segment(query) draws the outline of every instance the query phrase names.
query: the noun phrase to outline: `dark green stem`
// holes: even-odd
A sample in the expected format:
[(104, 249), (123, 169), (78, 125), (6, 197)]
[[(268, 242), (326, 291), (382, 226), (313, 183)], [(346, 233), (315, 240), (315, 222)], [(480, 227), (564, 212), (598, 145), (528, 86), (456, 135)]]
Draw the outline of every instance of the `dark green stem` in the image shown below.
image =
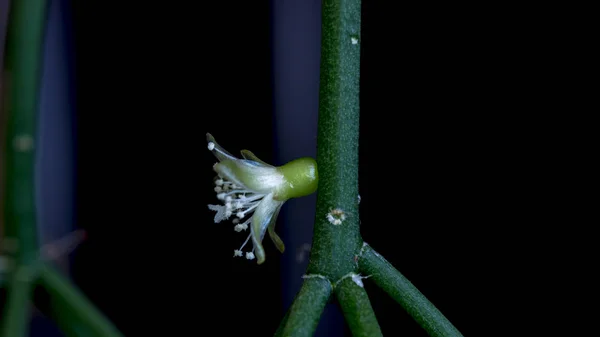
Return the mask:
[(369, 246), (367, 244), (363, 249), (359, 259), (360, 271), (366, 275), (370, 275), (372, 280), (400, 304), (417, 322), (421, 326), (427, 331), (430, 336), (451, 336), (456, 337), (462, 335), (438, 309), (407, 279), (386, 260)]
[(31, 262), (36, 258), (38, 247), (35, 216), (34, 176), (36, 121), (41, 70), (43, 41), (46, 18), (46, 1), (38, 0), (20, 0), (12, 3), (9, 18), (6, 54), (7, 84), (7, 107), (6, 152), (5, 172), (6, 176), (5, 185), (5, 237), (12, 237), (18, 240), (17, 263)]
[(20, 337), (26, 335), (29, 318), (28, 310), (32, 297), (33, 283), (37, 280), (50, 295), (51, 310), (48, 314), (54, 317), (61, 328), (70, 336), (121, 336), (119, 332), (95, 309), (75, 287), (40, 260), (35, 211), (35, 189), (34, 170), (39, 87), (41, 74), (43, 44), (46, 21), (46, 0), (20, 0), (11, 2), (7, 40), (5, 76), (3, 84), (5, 117), (7, 121), (4, 144), (5, 156), (3, 161), (5, 178), (4, 208), (5, 228), (3, 240), (10, 239), (17, 242), (9, 257), (16, 267), (9, 269), (8, 299), (2, 320), (5, 324), (2, 331), (5, 337)]
[(28, 331), (30, 302), (32, 297), (34, 274), (38, 248), (36, 221), (35, 217), (34, 152), (37, 108), (42, 58), (43, 37), (45, 25), (46, 1), (38, 0), (20, 0), (12, 3), (9, 18), (6, 52), (6, 66), (8, 81), (3, 83), (5, 111), (6, 117), (5, 162), (0, 163), (4, 168), (5, 180), (4, 206), (5, 225), (4, 236), (16, 239), (17, 246), (11, 257), (15, 262), (15, 269), (10, 271), (7, 301), (4, 311), (2, 337), (17, 337), (26, 336)]
[[(324, 275), (334, 282), (345, 275), (356, 270), (353, 258), (357, 253), (362, 242), (359, 231), (358, 194), (359, 89), (360, 46), (361, 0), (324, 0), (322, 6), (322, 35), (317, 157), (319, 176), (319, 183), (313, 241), (308, 273)], [(331, 209), (341, 209), (346, 219), (336, 225), (326, 218)]]
[(33, 291), (33, 285), (32, 278), (34, 277), (35, 269), (27, 266), (22, 265), (12, 273), (7, 294), (7, 300), (5, 308), (5, 313), (2, 319), (2, 328), (0, 336), (5, 337), (21, 337), (28, 336), (31, 302)]
[(70, 337), (100, 337), (123, 336), (105, 316), (101, 313), (88, 301), (86, 297), (65, 278), (60, 273), (48, 266), (42, 266), (39, 276), (39, 285), (50, 295), (50, 305), (48, 315), (51, 316), (63, 332)]
[(286, 315), (287, 319), (284, 317), (283, 327), (280, 327), (274, 336), (289, 337), (308, 337), (313, 335), (325, 307), (331, 294), (332, 288), (331, 284), (328, 280), (318, 277), (312, 277), (306, 279)]
[[(358, 337), (372, 337), (383, 336), (379, 325), (371, 305), (367, 294), (363, 287), (360, 278), (353, 280), (350, 276), (339, 282), (335, 289), (335, 293), (345, 318), (349, 326), (353, 336)], [(356, 283), (357, 281), (360, 285)]]
[(287, 310), (284, 316), (280, 322), (280, 324), (274, 335), (274, 337), (278, 337), (282, 336), (282, 333), (285, 326), (289, 317), (290, 311), (291, 310)]

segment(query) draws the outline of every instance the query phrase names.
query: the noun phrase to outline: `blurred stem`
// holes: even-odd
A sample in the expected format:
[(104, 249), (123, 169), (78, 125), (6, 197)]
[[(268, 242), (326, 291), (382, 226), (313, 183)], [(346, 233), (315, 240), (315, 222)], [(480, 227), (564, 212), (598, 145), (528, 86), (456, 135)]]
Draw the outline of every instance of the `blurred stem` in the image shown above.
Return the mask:
[(22, 265), (15, 270), (11, 277), (7, 295), (7, 299), (4, 316), (2, 320), (3, 325), (0, 336), (5, 337), (21, 337), (28, 336), (31, 300), (33, 291), (32, 279), (36, 269), (28, 266)]
[(48, 314), (56, 319), (62, 329), (70, 336), (121, 336), (117, 330), (95, 309), (75, 287), (40, 260), (35, 211), (35, 188), (34, 171), (38, 101), (46, 20), (46, 0), (20, 0), (11, 2), (7, 40), (6, 59), (7, 80), (3, 84), (5, 102), (6, 134), (4, 150), (5, 179), (4, 210), (5, 223), (4, 240), (8, 238), (16, 241), (15, 250), (10, 252), (10, 260), (14, 262), (14, 268), (9, 268), (9, 277), (8, 298), (2, 321), (5, 324), (2, 331), (4, 337), (22, 337), (26, 335), (29, 322), (28, 309), (32, 298), (33, 284), (39, 275), (39, 283), (47, 290), (51, 298), (51, 310)]
[(48, 315), (53, 318), (63, 332), (70, 337), (99, 337), (122, 336), (120, 332), (115, 328), (111, 322), (94, 307), (84, 295), (56, 270), (48, 266), (43, 266), (40, 271), (39, 285), (50, 295), (50, 302)]
[(16, 253), (17, 263), (32, 262), (36, 257), (38, 247), (34, 197), (35, 185), (34, 176), (36, 120), (41, 72), (43, 39), (46, 20), (46, 1), (36, 0), (20, 0), (12, 3), (9, 18), (6, 53), (6, 67), (9, 74), (9, 82), (5, 84), (7, 121), (5, 147), (5, 185), (5, 237), (15, 238), (19, 244)]
[(450, 336), (457, 337), (462, 335), (438, 309), (407, 279), (384, 258), (366, 244), (359, 259), (359, 265), (362, 272), (367, 275), (381, 288), (385, 291), (401, 305), (417, 322), (422, 327), (427, 331), (430, 336)]
[(351, 277), (346, 277), (336, 286), (335, 293), (345, 318), (354, 337), (372, 337), (383, 336), (379, 324), (372, 308), (367, 294), (362, 285), (358, 285)]
[(308, 337), (312, 336), (317, 327), (320, 317), (331, 294), (332, 287), (329, 281), (323, 278), (315, 277), (305, 279), (305, 280), (298, 294), (294, 300), (275, 336), (282, 337), (296, 336), (299, 337), (303, 336)]
[(6, 138), (4, 142), (5, 160), (1, 163), (4, 167), (5, 180), (4, 207), (5, 227), (3, 240), (8, 237), (15, 239), (17, 244), (16, 251), (12, 252), (15, 263), (15, 268), (9, 271), (9, 281), (6, 306), (4, 311), (2, 337), (23, 337), (28, 334), (29, 318), (29, 308), (33, 290), (32, 282), (34, 278), (38, 247), (34, 197), (34, 168), (35, 156), (34, 152), (37, 108), (42, 59), (43, 38), (45, 25), (46, 1), (38, 0), (20, 0), (12, 3), (10, 8), (6, 50), (6, 69), (10, 74), (10, 82), (3, 83), (5, 101)]

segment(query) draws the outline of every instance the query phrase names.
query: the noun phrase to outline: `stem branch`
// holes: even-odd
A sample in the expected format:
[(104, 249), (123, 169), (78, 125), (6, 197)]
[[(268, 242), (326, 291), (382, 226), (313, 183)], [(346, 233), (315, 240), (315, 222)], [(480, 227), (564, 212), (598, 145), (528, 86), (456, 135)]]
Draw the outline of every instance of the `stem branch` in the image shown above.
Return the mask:
[(435, 337), (449, 336), (458, 337), (462, 335), (440, 311), (408, 280), (386, 260), (369, 246), (365, 246), (359, 259), (359, 265), (361, 272), (366, 275), (370, 275), (372, 280), (395, 300), (416, 320), (418, 324), (426, 330), (430, 336)]
[(122, 335), (102, 313), (90, 303), (88, 299), (69, 281), (53, 268), (49, 266), (42, 266), (40, 270), (39, 281), (39, 285), (49, 294), (50, 300), (50, 305), (47, 314), (51, 316), (65, 334), (70, 337), (116, 337)]
[(330, 282), (324, 278), (316, 277), (306, 278), (298, 294), (294, 300), (287, 314), (287, 321), (284, 316), (283, 327), (279, 328), (275, 336), (288, 337), (308, 337), (312, 336), (317, 327), (320, 317), (331, 294), (332, 287)]
[(21, 337), (28, 336), (30, 315), (30, 308), (33, 291), (33, 284), (32, 280), (35, 270), (29, 266), (20, 265), (13, 273), (9, 283), (4, 317), (2, 319), (2, 327), (0, 336), (5, 337)]
[(335, 287), (335, 293), (345, 318), (354, 337), (372, 337), (383, 336), (376, 317), (372, 308), (367, 294), (363, 287), (358, 285), (352, 278), (346, 277)]

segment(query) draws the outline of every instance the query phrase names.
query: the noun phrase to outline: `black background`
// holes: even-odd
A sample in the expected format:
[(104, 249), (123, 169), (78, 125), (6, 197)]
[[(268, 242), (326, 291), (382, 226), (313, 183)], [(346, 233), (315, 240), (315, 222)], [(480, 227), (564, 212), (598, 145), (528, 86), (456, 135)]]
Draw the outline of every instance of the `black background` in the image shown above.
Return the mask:
[[(272, 143), (270, 17), (268, 2), (141, 3), (137, 6), (95, 1), (74, 1), (77, 60), (79, 157), (78, 220), (88, 232), (88, 239), (75, 256), (75, 281), (127, 337), (156, 333), (164, 336), (213, 334), (270, 336), (284, 313), (280, 309), (279, 258), (273, 247), (266, 247), (270, 261), (261, 267), (231, 258), (232, 245), (237, 242), (229, 228), (214, 225), (206, 204), (215, 201), (211, 190), (213, 157), (206, 149), (205, 133), (209, 131), (232, 153), (246, 147), (268, 162), (273, 158)], [(522, 283), (535, 261), (521, 261), (518, 253), (534, 240), (543, 221), (533, 221), (546, 211), (538, 198), (545, 193), (544, 168), (533, 164), (549, 147), (538, 143), (533, 132), (543, 131), (532, 106), (536, 100), (539, 71), (527, 56), (531, 46), (522, 38), (506, 41), (507, 26), (488, 24), (489, 15), (474, 15), (468, 9), (433, 5), (393, 7), (384, 2), (364, 1), (362, 30), (360, 176), (362, 233), (365, 240), (402, 271), (466, 336), (489, 335), (490, 324), (499, 332), (527, 308), (519, 306), (504, 314), (502, 307), (518, 298), (511, 290), (519, 279)], [(419, 326), (394, 302), (367, 280), (365, 284), (385, 336), (426, 336)], [(524, 282), (518, 288), (533, 291), (534, 284)]]

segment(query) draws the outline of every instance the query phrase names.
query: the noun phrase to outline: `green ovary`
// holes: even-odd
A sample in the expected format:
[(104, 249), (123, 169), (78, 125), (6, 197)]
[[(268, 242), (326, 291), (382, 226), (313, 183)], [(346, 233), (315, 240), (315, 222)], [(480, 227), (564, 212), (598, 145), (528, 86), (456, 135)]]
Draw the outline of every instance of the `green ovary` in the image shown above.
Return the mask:
[(309, 195), (315, 192), (318, 186), (318, 176), (317, 163), (313, 158), (307, 157), (303, 157), (291, 161), (284, 165), (277, 168), (283, 175), (285, 179), (285, 183), (280, 186), (274, 198), (277, 200), (285, 200)]

